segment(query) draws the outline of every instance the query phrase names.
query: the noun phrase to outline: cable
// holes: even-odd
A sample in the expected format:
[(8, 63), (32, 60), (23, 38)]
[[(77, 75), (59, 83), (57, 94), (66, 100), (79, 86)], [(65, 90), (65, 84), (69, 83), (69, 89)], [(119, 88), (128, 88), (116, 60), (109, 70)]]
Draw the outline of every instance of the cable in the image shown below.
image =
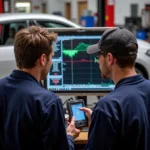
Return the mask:
[(63, 107), (68, 101), (73, 101), (73, 98), (72, 97), (68, 99), (63, 103)]

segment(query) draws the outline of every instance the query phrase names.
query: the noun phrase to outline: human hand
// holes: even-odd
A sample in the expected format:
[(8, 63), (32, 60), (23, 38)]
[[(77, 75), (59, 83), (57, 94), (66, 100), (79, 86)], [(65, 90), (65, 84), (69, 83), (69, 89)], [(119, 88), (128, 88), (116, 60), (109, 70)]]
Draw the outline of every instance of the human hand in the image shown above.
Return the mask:
[(84, 111), (88, 119), (88, 125), (89, 127), (91, 123), (91, 119), (92, 111), (90, 108), (82, 107), (78, 109), (82, 110), (80, 111)]
[(71, 121), (66, 130), (68, 136), (69, 135), (73, 136), (74, 139), (78, 137), (80, 133), (80, 130), (76, 128), (75, 127), (75, 117), (73, 116)]

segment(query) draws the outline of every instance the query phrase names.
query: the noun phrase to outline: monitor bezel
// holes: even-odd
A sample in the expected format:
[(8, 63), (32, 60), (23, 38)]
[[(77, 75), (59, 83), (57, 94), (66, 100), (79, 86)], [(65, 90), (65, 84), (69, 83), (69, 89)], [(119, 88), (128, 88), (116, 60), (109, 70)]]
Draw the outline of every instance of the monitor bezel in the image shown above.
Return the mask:
[[(109, 29), (113, 29), (117, 27), (92, 27), (84, 28), (86, 27), (82, 27), (80, 28), (48, 28), (49, 33), (50, 32), (53, 32), (58, 33), (58, 37), (59, 35), (63, 35), (65, 32), (65, 36), (68, 32), (69, 35), (70, 33), (73, 34), (80, 35), (82, 33), (92, 34), (92, 33), (96, 32), (97, 36), (98, 35), (102, 34), (105, 30)], [(47, 80), (48, 79), (44, 80), (44, 87), (48, 90), (52, 91), (53, 92), (58, 94), (56, 95), (65, 96), (73, 95), (78, 96), (88, 96), (86, 95), (93, 96), (103, 96), (111, 92), (112, 91), (111, 89), (109, 90), (93, 91), (89, 90), (79, 91), (81, 90), (77, 91), (69, 90), (68, 91), (64, 90), (51, 90), (47, 88)]]

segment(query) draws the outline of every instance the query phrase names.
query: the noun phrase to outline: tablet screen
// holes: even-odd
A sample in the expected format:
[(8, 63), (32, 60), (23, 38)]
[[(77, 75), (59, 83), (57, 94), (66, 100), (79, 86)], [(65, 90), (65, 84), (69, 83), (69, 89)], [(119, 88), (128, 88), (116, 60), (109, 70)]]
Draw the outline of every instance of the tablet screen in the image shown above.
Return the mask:
[(73, 116), (75, 116), (75, 120), (78, 121), (82, 120), (86, 120), (86, 119), (85, 115), (83, 111), (79, 110), (79, 108), (83, 107), (82, 103), (76, 103), (78, 104), (73, 104), (72, 106)]

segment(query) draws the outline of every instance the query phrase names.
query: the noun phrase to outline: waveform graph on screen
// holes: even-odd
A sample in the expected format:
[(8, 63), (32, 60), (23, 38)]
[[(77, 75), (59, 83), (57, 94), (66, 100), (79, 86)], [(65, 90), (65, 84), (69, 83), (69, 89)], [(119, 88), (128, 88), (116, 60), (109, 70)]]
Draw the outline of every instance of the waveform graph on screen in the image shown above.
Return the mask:
[(86, 51), (87, 47), (98, 42), (98, 39), (88, 40), (90, 39), (75, 39), (73, 40), (67, 40), (63, 41), (62, 45), (63, 47), (63, 63), (64, 83), (66, 84), (70, 84), (68, 83), (75, 84), (98, 84), (100, 81), (100, 71), (96, 71), (99, 69), (98, 60), (92, 55), (87, 54)]
[(114, 88), (114, 83), (110, 80), (105, 80), (101, 77), (101, 73), (99, 65), (99, 60), (94, 56), (96, 55), (91, 55), (87, 54), (86, 50), (88, 46), (98, 43), (100, 36), (80, 34), (81, 35), (68, 35), (68, 32), (67, 35), (59, 35), (56, 42), (53, 45), (55, 55), (53, 56), (52, 61), (53, 63), (47, 78), (47, 85), (48, 89), (56, 91), (60, 91), (64, 92), (69, 91), (95, 91), (110, 90)]

